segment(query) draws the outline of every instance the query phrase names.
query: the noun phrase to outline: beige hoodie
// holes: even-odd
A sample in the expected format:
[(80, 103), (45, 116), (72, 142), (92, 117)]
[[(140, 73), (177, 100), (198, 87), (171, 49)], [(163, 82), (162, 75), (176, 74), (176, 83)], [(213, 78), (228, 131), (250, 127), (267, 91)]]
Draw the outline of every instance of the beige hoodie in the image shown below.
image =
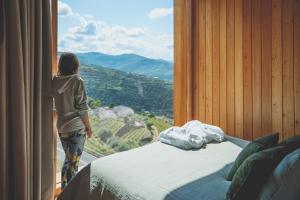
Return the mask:
[(79, 76), (80, 75), (74, 74), (76, 75), (62, 76), (55, 76), (52, 81), (53, 91), (52, 89), (52, 94), (54, 98), (55, 102), (55, 106), (57, 113), (58, 118), (57, 121), (57, 128), (59, 133), (69, 133), (73, 131), (81, 129), (85, 127), (81, 118), (86, 114), (88, 110), (86, 93), (85, 89), (84, 82)]

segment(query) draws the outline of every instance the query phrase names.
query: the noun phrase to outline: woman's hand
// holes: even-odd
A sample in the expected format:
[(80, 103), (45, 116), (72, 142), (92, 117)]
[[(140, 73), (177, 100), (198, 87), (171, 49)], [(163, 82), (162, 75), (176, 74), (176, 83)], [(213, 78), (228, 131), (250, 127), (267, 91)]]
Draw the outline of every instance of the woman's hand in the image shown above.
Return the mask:
[(91, 138), (93, 136), (93, 132), (91, 128), (92, 127), (86, 127), (86, 131), (88, 138)]
[(84, 125), (86, 127), (85, 130), (88, 137), (89, 138), (91, 138), (93, 135), (93, 131), (92, 131), (89, 119), (88, 112), (86, 112), (81, 118)]

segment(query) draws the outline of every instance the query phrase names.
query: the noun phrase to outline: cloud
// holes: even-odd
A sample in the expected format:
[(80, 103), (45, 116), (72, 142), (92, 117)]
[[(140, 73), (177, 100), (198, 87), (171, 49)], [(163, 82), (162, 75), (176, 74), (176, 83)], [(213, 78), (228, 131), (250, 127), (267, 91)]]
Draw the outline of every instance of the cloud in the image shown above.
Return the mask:
[(90, 22), (85, 22), (80, 26), (74, 29), (74, 33), (76, 33), (86, 35), (96, 35), (97, 31), (97, 23), (93, 21), (88, 21)]
[(171, 35), (163, 34), (165, 35), (153, 35), (149, 33), (147, 28), (143, 27), (135, 27), (131, 28), (118, 25), (109, 25), (102, 21), (90, 17), (80, 16), (76, 16), (79, 21), (77, 26), (71, 28), (63, 35), (59, 38), (58, 45), (59, 51), (83, 52), (94, 51), (102, 52), (108, 54), (114, 55), (128, 53), (133, 53), (142, 55), (148, 57), (161, 58), (169, 60), (173, 60), (173, 40)]
[(67, 4), (61, 1), (58, 1), (58, 15), (61, 16), (71, 16), (73, 15), (73, 11), (71, 7)]
[(126, 36), (129, 37), (140, 37), (145, 35), (147, 31), (147, 29), (143, 28), (128, 28), (120, 26), (113, 26), (108, 28), (112, 35)]
[(155, 9), (151, 10), (149, 14), (148, 13), (148, 17), (151, 19), (154, 19), (166, 16), (173, 14), (173, 8), (153, 8)]

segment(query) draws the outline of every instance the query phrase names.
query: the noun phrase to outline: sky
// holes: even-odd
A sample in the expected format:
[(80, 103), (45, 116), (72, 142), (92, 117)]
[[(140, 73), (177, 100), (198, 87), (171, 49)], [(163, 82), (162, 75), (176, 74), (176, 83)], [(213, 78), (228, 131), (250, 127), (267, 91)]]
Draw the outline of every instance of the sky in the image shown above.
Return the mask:
[(163, 59), (173, 61), (173, 0), (58, 0), (58, 51), (85, 52), (100, 52), (113, 55), (128, 53), (138, 54), (146, 57)]

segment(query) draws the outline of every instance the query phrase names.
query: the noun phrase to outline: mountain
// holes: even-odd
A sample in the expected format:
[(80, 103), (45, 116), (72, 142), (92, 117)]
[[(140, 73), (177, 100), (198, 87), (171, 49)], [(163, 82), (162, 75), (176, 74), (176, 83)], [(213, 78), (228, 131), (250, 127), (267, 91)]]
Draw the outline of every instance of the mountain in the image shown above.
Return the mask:
[(133, 54), (109, 55), (97, 52), (91, 52), (87, 53), (76, 53), (79, 59), (82, 64), (94, 65), (98, 65), (127, 72), (129, 72), (144, 75), (150, 77), (157, 77), (163, 80), (173, 80), (173, 63), (171, 62), (160, 59), (152, 59), (144, 57), (139, 55)]
[(125, 72), (119, 70), (111, 69), (102, 66), (82, 64), (80, 68), (80, 74), (84, 79), (86, 84), (87, 94), (93, 98), (100, 99), (102, 105), (112, 105), (110, 104), (128, 106), (132, 108), (137, 112), (143, 112), (147, 111), (157, 115), (163, 115), (171, 118), (173, 114), (173, 83), (169, 81), (166, 81), (137, 74)]

